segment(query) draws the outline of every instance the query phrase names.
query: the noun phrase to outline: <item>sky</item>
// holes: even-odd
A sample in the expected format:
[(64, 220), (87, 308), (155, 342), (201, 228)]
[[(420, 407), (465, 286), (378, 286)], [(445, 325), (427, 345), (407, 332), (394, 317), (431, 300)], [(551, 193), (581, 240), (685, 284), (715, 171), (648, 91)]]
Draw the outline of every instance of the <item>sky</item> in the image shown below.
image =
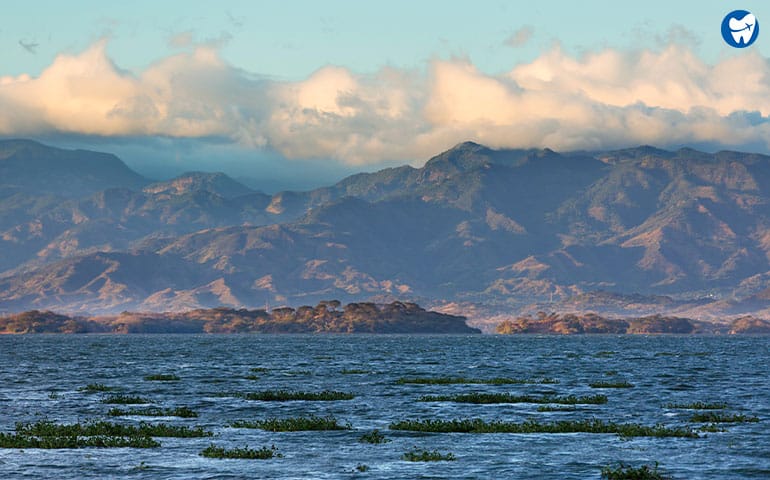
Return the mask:
[[(770, 153), (770, 5), (761, 1), (649, 1), (642, 2), (570, 1), (249, 1), (183, 2), (179, 0), (115, 2), (79, 1), (4, 2), (0, 37), (0, 138), (32, 138), (52, 145), (111, 151), (144, 174), (161, 179), (189, 170), (224, 171), (266, 191), (309, 188), (333, 182), (351, 173), (407, 163), (419, 166), (431, 156), (469, 139), (495, 148), (610, 149), (646, 144), (667, 148), (690, 146), (707, 150), (731, 149)], [(757, 42), (745, 49), (730, 48), (720, 36), (722, 17), (735, 8), (751, 11), (761, 24)]]

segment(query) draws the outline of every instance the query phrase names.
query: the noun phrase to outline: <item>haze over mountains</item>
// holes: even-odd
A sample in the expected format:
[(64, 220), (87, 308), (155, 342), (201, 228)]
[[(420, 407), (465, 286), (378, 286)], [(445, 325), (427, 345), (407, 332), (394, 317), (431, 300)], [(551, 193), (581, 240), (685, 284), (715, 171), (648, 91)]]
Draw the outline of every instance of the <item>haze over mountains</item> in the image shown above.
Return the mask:
[(319, 300), (406, 299), (482, 317), (501, 313), (564, 309), (627, 313), (669, 312), (713, 319), (746, 313), (769, 314), (770, 306), (770, 157), (736, 152), (709, 154), (688, 149), (671, 152), (647, 146), (608, 152), (559, 153), (549, 150), (495, 150), (466, 142), (429, 160), (423, 168), (401, 167), (348, 177), (335, 185), (306, 192), (258, 193), (223, 174), (192, 172), (163, 183), (141, 177), (112, 155), (85, 151), (65, 151), (25, 140), (0, 141), (0, 310), (53, 309), (66, 312), (114, 313), (124, 310), (184, 310), (197, 307), (313, 304)]

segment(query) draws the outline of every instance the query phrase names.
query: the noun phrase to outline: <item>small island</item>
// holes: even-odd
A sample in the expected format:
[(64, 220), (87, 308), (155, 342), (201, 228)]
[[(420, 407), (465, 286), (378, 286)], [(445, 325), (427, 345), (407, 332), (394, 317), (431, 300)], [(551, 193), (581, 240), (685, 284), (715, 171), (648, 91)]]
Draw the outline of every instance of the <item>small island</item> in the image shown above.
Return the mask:
[(408, 333), (431, 334), (481, 334), (480, 330), (467, 326), (465, 317), (428, 311), (413, 303), (398, 301), (386, 304), (378, 304), (367, 302), (346, 304), (343, 308), (338, 300), (320, 301), (316, 306), (286, 307), (275, 308), (270, 311), (226, 308), (198, 309), (185, 312), (147, 313), (126, 312), (111, 316), (70, 316), (48, 311), (34, 310), (0, 317), (0, 334), (52, 333), (105, 333), (126, 334), (149, 333), (181, 333), (190, 334), (213, 333), (333, 333), (352, 334), (359, 333), (382, 334)]
[(536, 316), (520, 316), (504, 321), (497, 325), (495, 332), (499, 334), (551, 334), (564, 335), (587, 334), (770, 334), (770, 322), (750, 316), (735, 319), (728, 323), (720, 324), (673, 316), (655, 315), (640, 317), (616, 319), (604, 317), (594, 313), (577, 314), (573, 313), (566, 314), (538, 312)]

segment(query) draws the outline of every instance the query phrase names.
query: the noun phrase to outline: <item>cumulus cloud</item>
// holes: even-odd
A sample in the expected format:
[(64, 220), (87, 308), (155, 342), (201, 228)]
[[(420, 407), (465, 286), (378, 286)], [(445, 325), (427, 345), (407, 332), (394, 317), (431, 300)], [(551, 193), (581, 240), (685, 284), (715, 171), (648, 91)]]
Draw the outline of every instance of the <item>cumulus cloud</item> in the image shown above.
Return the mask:
[[(118, 69), (105, 54), (105, 41), (100, 41), (79, 55), (60, 55), (39, 77), (33, 78), (27, 75), (0, 78), (0, 132), (5, 135), (28, 135), (55, 132), (110, 136), (131, 136), (152, 135), (180, 137), (226, 136), (238, 141), (247, 139), (242, 130), (256, 117), (264, 117), (263, 108), (266, 91), (260, 81), (225, 64), (213, 48), (200, 47), (191, 52), (168, 57), (156, 63), (138, 75)], [(251, 138), (252, 143), (261, 144), (265, 139)]]
[(233, 39), (232, 34), (226, 31), (222, 31), (219, 35), (202, 39), (197, 39), (194, 30), (188, 30), (170, 35), (167, 41), (168, 46), (172, 48), (179, 49), (195, 48), (200, 47), (215, 49), (219, 49), (227, 45)]
[[(22, 136), (50, 133), (129, 137), (213, 138), (251, 147), (272, 149), (289, 158), (333, 158), (351, 164), (422, 160), (454, 144), (469, 139), (500, 148), (548, 147), (559, 150), (613, 148), (638, 144), (677, 145), (692, 143), (770, 149), (770, 66), (767, 60), (751, 50), (709, 65), (697, 57), (688, 46), (673, 44), (661, 49), (630, 52), (608, 49), (574, 57), (557, 47), (501, 75), (490, 75), (478, 70), (469, 60), (433, 60), (422, 70), (404, 70), (388, 67), (364, 76), (338, 66), (325, 66), (300, 82), (275, 81), (246, 72), (226, 63), (212, 44), (191, 44), (188, 51), (163, 58), (139, 73), (121, 70), (107, 57), (105, 40), (76, 55), (60, 55), (38, 76), (0, 77), (0, 134)], [(186, 45), (189, 38), (177, 39)]]

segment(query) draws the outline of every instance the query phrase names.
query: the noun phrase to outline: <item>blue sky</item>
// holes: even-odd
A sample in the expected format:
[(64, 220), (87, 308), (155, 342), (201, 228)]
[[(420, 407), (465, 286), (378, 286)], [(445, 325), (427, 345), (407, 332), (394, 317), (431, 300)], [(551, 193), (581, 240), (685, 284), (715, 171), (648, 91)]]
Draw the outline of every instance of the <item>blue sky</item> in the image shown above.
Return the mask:
[[(747, 9), (770, 22), (770, 6), (761, 1), (728, 2), (722, 1), (667, 1), (623, 2), (600, 0), (579, 2), (561, 1), (478, 1), (452, 2), (430, 0), (414, 1), (229, 1), (205, 2), (159, 1), (107, 2), (100, 0), (65, 2), (48, 0), (40, 2), (15, 2), (2, 8), (6, 19), (0, 33), (3, 74), (39, 73), (62, 51), (79, 52), (104, 35), (110, 38), (108, 53), (122, 68), (139, 69), (176, 50), (168, 41), (175, 35), (190, 32), (197, 41), (221, 41), (223, 58), (242, 69), (287, 79), (301, 79), (327, 64), (343, 65), (359, 72), (372, 72), (387, 64), (404, 68), (421, 68), (433, 57), (468, 56), (485, 73), (499, 73), (530, 59), (557, 41), (574, 53), (607, 47), (622, 48), (658, 47), (680, 28), (687, 31), (708, 61), (733, 52), (722, 42), (718, 28), (723, 15), (733, 8)], [(504, 43), (516, 30), (530, 26), (533, 36), (523, 48), (511, 48)], [(17, 43), (21, 41), (39, 44), (34, 55)]]
[[(755, 45), (739, 51), (723, 43), (718, 28), (725, 13), (738, 7), (770, 22), (770, 8), (765, 1), (730, 2), (490, 1), (458, 2), (418, 1), (237, 1), (199, 2), (163, 1), (108, 2), (100, 1), (11, 2), (3, 7), (0, 46), (0, 136), (29, 136), (65, 146), (83, 146), (115, 151), (131, 164), (159, 177), (194, 168), (217, 169), (294, 189), (327, 182), (351, 172), (407, 162), (417, 165), (450, 145), (470, 138), (498, 147), (612, 148), (641, 142), (673, 147), (681, 145), (767, 150), (765, 124), (770, 108), (763, 99), (770, 91), (765, 53), (770, 47), (770, 23)], [(730, 86), (729, 71), (737, 69), (745, 74)], [(85, 92), (71, 86), (88, 85)]]

